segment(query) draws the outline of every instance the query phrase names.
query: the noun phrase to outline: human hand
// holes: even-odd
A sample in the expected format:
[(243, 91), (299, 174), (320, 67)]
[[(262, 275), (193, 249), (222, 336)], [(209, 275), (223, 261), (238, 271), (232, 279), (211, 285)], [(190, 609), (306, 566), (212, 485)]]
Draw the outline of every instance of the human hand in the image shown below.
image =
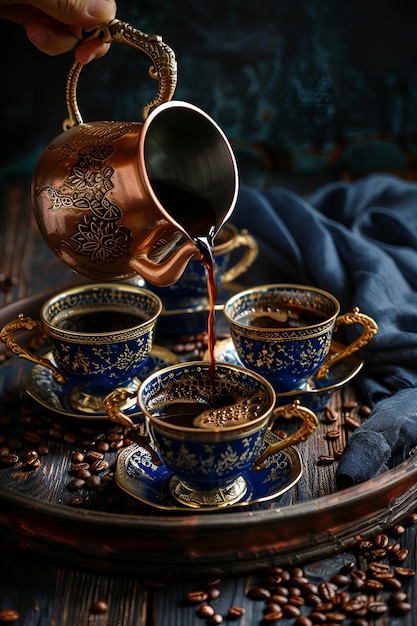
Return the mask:
[(83, 29), (95, 26), (114, 19), (116, 12), (116, 4), (114, 0), (44, 0), (0, 0), (0, 17), (22, 24), (25, 29), (28, 39), (40, 50), (50, 55), (57, 55), (68, 51), (76, 47), (75, 56), (80, 63), (85, 64), (95, 58), (99, 58), (107, 52), (109, 44), (97, 39), (88, 40), (81, 43)]

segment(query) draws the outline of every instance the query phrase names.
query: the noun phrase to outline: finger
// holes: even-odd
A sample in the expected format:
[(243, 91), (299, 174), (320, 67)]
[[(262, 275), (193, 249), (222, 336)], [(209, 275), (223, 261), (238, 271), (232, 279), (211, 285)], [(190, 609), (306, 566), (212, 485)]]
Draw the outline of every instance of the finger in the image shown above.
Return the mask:
[(79, 63), (86, 64), (92, 60), (102, 57), (107, 51), (110, 45), (99, 40), (95, 38), (95, 40), (86, 41), (78, 45), (75, 51), (75, 58)]
[(68, 26), (47, 16), (33, 19), (24, 24), (24, 26), (28, 38), (38, 49), (47, 54), (53, 56), (69, 51), (75, 47), (79, 39), (71, 30)]
[(116, 5), (114, 0), (29, 0), (31, 5), (44, 12), (59, 21), (74, 26), (79, 26), (84, 27), (109, 21), (115, 17), (116, 13)]

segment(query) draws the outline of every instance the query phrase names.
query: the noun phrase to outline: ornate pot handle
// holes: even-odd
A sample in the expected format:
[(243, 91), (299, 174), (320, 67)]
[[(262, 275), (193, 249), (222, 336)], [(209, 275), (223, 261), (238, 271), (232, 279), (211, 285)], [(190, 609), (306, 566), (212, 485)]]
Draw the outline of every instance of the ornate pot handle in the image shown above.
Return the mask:
[[(127, 23), (115, 19), (107, 23), (102, 24), (87, 32), (84, 40), (99, 38), (108, 43), (117, 42), (125, 43), (147, 54), (152, 61), (148, 74), (154, 79), (159, 81), (159, 89), (156, 97), (144, 107), (142, 112), (144, 121), (153, 109), (163, 103), (171, 100), (175, 91), (177, 80), (177, 65), (175, 55), (172, 49), (164, 43), (159, 35), (148, 35), (134, 28)], [(78, 79), (84, 64), (74, 61), (67, 76), (66, 93), (66, 100), (69, 117), (63, 121), (63, 131), (67, 130), (83, 122), (78, 106), (76, 94)]]

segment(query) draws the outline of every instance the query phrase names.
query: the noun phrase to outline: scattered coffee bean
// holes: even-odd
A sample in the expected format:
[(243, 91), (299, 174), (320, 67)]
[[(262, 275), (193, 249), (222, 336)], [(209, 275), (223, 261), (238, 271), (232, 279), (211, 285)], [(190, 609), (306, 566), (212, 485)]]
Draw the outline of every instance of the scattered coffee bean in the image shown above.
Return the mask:
[(189, 603), (196, 604), (207, 601), (208, 597), (208, 595), (206, 591), (202, 590), (191, 590), (187, 595), (187, 600)]
[(263, 615), (262, 623), (274, 623), (280, 620), (283, 616), (283, 612), (279, 609), (278, 611), (267, 613)]
[(246, 612), (244, 608), (239, 606), (233, 606), (228, 609), (228, 614), (227, 614), (229, 619), (240, 619), (245, 613)]
[(90, 613), (99, 614), (103, 614), (107, 612), (108, 610), (108, 605), (106, 601), (99, 599), (94, 601), (91, 605), (90, 609)]
[(219, 625), (223, 623), (223, 617), (221, 614), (215, 613), (207, 619), (207, 624), (215, 626)]
[(320, 455), (318, 458), (318, 463), (321, 465), (328, 465), (332, 464), (335, 460), (335, 457), (332, 455)]
[(367, 405), (363, 405), (358, 408), (358, 414), (362, 417), (366, 418), (367, 416), (368, 418), (372, 411), (372, 408)]
[(342, 408), (346, 410), (351, 410), (357, 407), (358, 406), (358, 402), (354, 400), (344, 400), (342, 404)]
[(270, 598), (271, 594), (270, 590), (262, 587), (255, 587), (248, 590), (248, 597), (254, 600), (265, 600)]
[(346, 415), (344, 418), (344, 422), (346, 426), (352, 430), (353, 430), (357, 429), (360, 425), (360, 422), (349, 415)]
[(75, 491), (81, 489), (85, 486), (85, 480), (77, 478), (75, 478), (69, 482), (67, 486), (68, 490), (73, 491)]
[(20, 615), (19, 611), (10, 609), (8, 609), (0, 611), (0, 621), (1, 621), (5, 623), (11, 623), (19, 619)]
[(197, 615), (202, 618), (207, 618), (212, 616), (216, 613), (214, 609), (211, 605), (207, 604), (203, 604), (198, 607), (197, 611)]
[(220, 597), (221, 593), (219, 588), (213, 586), (209, 586), (207, 590), (208, 597), (210, 600), (214, 600)]
[(324, 413), (326, 421), (330, 423), (337, 421), (338, 417), (338, 413), (331, 408), (328, 404), (325, 408)]
[(341, 433), (340, 432), (339, 430), (328, 430), (326, 433), (326, 439), (330, 440), (334, 440), (339, 438)]
[(407, 601), (401, 601), (403, 602), (399, 602), (392, 605), (390, 611), (393, 616), (402, 616), (406, 614), (411, 611), (412, 607), (412, 605)]

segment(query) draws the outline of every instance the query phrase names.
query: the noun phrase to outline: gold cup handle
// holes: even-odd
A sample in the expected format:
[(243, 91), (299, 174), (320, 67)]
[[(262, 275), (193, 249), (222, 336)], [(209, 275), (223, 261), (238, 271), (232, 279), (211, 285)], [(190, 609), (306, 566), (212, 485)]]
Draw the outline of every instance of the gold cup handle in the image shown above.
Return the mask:
[(241, 247), (244, 249), (244, 254), (233, 267), (229, 268), (223, 275), (222, 279), (222, 283), (226, 283), (231, 282), (248, 269), (258, 256), (258, 244), (252, 235), (245, 229), (244, 229), (233, 238), (231, 250)]
[(273, 418), (284, 417), (285, 419), (300, 418), (302, 421), (300, 428), (293, 434), (273, 444), (269, 444), (263, 452), (254, 463), (254, 469), (259, 470), (263, 468), (265, 460), (272, 455), (290, 446), (292, 446), (306, 440), (316, 429), (318, 425), (318, 419), (314, 412), (307, 408), (301, 405), (299, 400), (295, 400), (292, 404), (283, 405), (275, 408), (273, 412)]
[[(177, 65), (175, 55), (172, 49), (164, 43), (160, 35), (148, 35), (117, 19), (108, 22), (85, 32), (84, 40), (99, 38), (108, 43), (115, 41), (127, 44), (147, 54), (152, 61), (148, 74), (154, 79), (159, 81), (159, 89), (156, 97), (143, 108), (143, 118), (146, 119), (151, 111), (157, 106), (172, 99), (177, 83)], [(78, 124), (84, 123), (78, 107), (76, 94), (78, 79), (83, 66), (78, 61), (74, 61), (67, 76), (66, 99), (69, 117), (62, 122), (64, 131)]]
[(19, 357), (24, 358), (34, 363), (48, 368), (52, 371), (52, 375), (55, 381), (59, 384), (65, 383), (65, 379), (61, 372), (57, 369), (49, 359), (39, 357), (33, 354), (17, 343), (14, 337), (15, 332), (23, 329), (30, 330), (38, 329), (43, 333), (43, 327), (41, 322), (28, 317), (24, 317), (23, 314), (19, 314), (18, 318), (6, 324), (2, 329), (0, 333), (0, 338), (12, 352)]
[(125, 388), (116, 388), (105, 397), (103, 401), (103, 408), (109, 418), (113, 421), (129, 429), (129, 435), (133, 441), (142, 446), (150, 455), (153, 463), (160, 467), (163, 463), (159, 456), (150, 444), (150, 439), (147, 433), (145, 424), (135, 424), (131, 418), (122, 411), (122, 406), (129, 400), (134, 398), (137, 395)]
[(363, 330), (362, 335), (349, 345), (338, 351), (330, 353), (324, 363), (315, 375), (316, 378), (323, 378), (327, 375), (329, 368), (337, 362), (349, 356), (367, 344), (378, 331), (377, 323), (370, 317), (364, 314), (359, 312), (359, 308), (355, 307), (353, 311), (340, 316), (336, 320), (334, 331), (335, 333), (340, 325), (344, 324), (348, 325), (359, 324), (363, 326)]

